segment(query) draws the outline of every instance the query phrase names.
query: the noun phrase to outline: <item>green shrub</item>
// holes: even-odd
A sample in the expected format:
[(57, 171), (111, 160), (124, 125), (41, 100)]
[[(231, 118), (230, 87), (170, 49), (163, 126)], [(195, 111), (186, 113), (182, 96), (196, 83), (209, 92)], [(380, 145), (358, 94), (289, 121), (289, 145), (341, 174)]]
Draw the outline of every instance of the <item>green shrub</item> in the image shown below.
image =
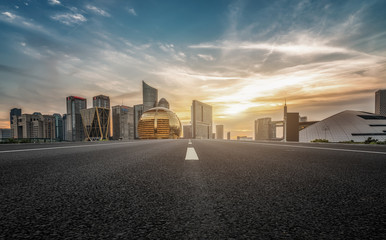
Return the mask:
[(326, 139), (316, 139), (311, 141), (312, 142), (320, 142), (326, 143), (330, 142)]

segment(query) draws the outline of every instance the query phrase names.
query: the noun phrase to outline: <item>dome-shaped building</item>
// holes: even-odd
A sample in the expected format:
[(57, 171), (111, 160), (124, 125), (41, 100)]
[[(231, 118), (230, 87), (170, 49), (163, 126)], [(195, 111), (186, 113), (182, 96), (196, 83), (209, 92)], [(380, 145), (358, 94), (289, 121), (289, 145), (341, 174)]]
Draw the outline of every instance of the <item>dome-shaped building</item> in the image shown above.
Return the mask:
[(138, 126), (138, 134), (140, 139), (176, 139), (180, 137), (181, 133), (181, 124), (179, 119), (175, 113), (170, 110), (166, 108), (160, 107), (156, 107), (148, 110), (143, 113), (139, 121)]

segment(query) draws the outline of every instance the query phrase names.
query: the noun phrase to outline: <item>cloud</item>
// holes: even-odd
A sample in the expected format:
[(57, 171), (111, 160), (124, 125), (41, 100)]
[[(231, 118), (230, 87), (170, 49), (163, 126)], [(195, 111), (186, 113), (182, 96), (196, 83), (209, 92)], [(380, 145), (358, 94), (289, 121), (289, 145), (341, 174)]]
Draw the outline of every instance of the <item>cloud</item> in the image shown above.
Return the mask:
[(215, 60), (213, 56), (209, 55), (201, 54), (197, 54), (198, 57), (207, 61), (211, 61)]
[(58, 14), (54, 16), (51, 17), (51, 18), (64, 24), (67, 25), (79, 24), (88, 20), (81, 14), (77, 13), (67, 13), (65, 14)]
[(51, 5), (59, 5), (62, 3), (58, 0), (48, 0), (48, 3)]
[(137, 14), (134, 8), (129, 8), (128, 10), (129, 14), (134, 15), (132, 16), (137, 16)]
[(3, 12), (2, 14), (6, 16), (12, 20), (14, 20), (17, 16), (16, 15), (9, 12)]
[(102, 16), (109, 17), (110, 17), (110, 14), (107, 12), (101, 9), (91, 5), (86, 5), (86, 7), (87, 9), (92, 11), (93, 12)]

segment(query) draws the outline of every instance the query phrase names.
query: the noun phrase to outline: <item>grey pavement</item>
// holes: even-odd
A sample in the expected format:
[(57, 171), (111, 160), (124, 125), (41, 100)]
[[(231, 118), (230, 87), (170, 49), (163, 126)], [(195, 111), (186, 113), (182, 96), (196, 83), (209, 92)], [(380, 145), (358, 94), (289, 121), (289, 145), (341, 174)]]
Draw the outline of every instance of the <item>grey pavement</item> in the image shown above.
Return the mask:
[[(21, 239), (25, 238), (44, 239), (180, 239), (386, 239), (386, 146), (249, 142), (206, 140), (192, 140), (190, 145), (187, 140), (154, 140), (150, 141), (0, 145), (0, 239)], [(188, 147), (194, 148), (199, 160), (194, 161), (184, 160)]]

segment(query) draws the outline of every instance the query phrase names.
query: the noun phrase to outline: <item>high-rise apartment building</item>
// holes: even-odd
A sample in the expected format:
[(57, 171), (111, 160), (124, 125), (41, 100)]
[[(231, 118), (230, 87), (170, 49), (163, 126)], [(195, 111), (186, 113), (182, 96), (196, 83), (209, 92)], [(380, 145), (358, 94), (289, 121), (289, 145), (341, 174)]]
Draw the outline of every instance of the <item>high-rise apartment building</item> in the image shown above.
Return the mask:
[(216, 125), (216, 139), (224, 139), (224, 125)]
[(142, 80), (143, 96), (143, 111), (145, 111), (149, 110), (149, 109), (157, 106), (158, 100), (158, 91), (157, 89), (150, 86), (143, 81)]
[(113, 133), (113, 140), (128, 139), (134, 139), (134, 108), (132, 107), (124, 106), (122, 105), (112, 106), (112, 111)]
[(65, 136), (67, 141), (83, 141), (85, 138), (81, 115), (80, 110), (88, 108), (87, 107), (87, 100), (84, 98), (79, 97), (75, 96), (70, 96), (66, 98), (67, 113), (66, 122), (66, 127), (65, 125), (66, 131)]
[(386, 116), (386, 89), (382, 89), (375, 92), (375, 114), (380, 115)]
[(93, 99), (93, 107), (97, 107), (110, 109), (110, 100), (109, 96), (101, 95), (97, 95), (99, 96), (94, 96)]
[(212, 106), (209, 105), (196, 100), (193, 100), (191, 108), (191, 112), (192, 132), (192, 138), (197, 139), (211, 139), (212, 137)]

